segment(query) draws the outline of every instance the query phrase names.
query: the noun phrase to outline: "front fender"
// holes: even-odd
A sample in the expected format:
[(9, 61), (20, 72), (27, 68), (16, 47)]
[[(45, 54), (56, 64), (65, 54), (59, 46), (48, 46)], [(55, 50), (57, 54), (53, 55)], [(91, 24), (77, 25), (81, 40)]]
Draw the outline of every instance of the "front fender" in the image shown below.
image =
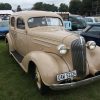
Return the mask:
[(67, 72), (69, 71), (67, 66), (66, 63), (61, 59), (63, 58), (61, 58), (55, 54), (52, 54), (39, 51), (34, 51), (25, 56), (22, 62), (22, 63), (28, 73), (28, 65), (30, 61), (33, 61), (36, 65), (40, 73), (42, 80), (43, 81), (45, 85), (50, 86), (52, 84), (53, 84), (57, 83), (56, 79), (56, 75), (60, 73)]
[(87, 60), (89, 65), (89, 69), (91, 74), (94, 75), (96, 74), (96, 72), (100, 71), (100, 47), (98, 46), (93, 50), (91, 50), (87, 49)]

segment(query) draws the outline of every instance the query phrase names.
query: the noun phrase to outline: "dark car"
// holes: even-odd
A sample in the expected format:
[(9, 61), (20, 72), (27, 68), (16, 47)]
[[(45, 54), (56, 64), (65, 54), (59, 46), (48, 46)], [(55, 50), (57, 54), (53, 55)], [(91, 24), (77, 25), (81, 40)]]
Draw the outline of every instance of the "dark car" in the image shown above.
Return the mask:
[(7, 20), (4, 20), (0, 21), (0, 37), (5, 37), (5, 36), (9, 31), (9, 21)]
[(72, 23), (72, 30), (82, 29), (86, 28), (87, 25), (83, 17), (79, 15), (69, 15), (69, 21), (73, 22)]
[(80, 34), (85, 38), (86, 42), (89, 41), (95, 41), (98, 46), (100, 46), (100, 24), (92, 24), (89, 26), (85, 29), (84, 28), (83, 32)]
[(87, 26), (87, 24), (84, 18), (85, 17), (83, 17), (79, 15), (70, 14), (69, 12), (57, 12), (57, 14), (58, 14), (63, 18), (64, 22), (65, 23), (65, 21), (70, 21), (71, 23), (70, 25), (70, 23), (66, 22), (67, 24), (64, 25), (66, 26), (65, 27), (67, 30), (66, 25), (68, 25), (69, 23), (69, 27), (71, 24), (71, 29), (70, 27), (69, 30), (76, 31), (81, 29), (85, 29)]

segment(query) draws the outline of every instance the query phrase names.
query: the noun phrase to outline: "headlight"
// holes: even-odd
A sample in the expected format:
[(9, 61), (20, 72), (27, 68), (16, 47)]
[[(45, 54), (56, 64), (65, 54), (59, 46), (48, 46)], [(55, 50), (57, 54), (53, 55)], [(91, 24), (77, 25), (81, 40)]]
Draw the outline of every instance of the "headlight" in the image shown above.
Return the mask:
[(93, 41), (88, 41), (86, 45), (88, 49), (92, 50), (96, 48), (96, 43)]
[(67, 49), (65, 45), (64, 44), (60, 44), (58, 47), (58, 50), (60, 54), (66, 54), (67, 53)]

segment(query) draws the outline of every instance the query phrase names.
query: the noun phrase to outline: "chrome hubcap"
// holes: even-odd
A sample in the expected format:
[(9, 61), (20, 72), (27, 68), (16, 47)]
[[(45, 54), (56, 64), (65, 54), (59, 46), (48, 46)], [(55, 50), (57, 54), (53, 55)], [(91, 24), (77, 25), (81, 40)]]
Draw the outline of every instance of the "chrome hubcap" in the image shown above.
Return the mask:
[(41, 87), (41, 80), (39, 72), (37, 68), (36, 69), (36, 75), (37, 85), (40, 90)]

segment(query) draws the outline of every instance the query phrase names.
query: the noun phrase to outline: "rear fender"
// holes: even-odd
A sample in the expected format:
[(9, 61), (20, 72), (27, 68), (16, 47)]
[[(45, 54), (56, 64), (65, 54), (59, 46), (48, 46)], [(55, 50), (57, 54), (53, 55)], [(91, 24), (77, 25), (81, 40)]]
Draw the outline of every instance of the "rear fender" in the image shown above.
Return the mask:
[(93, 75), (95, 75), (96, 72), (100, 71), (100, 47), (98, 46), (93, 50), (91, 50), (87, 49), (87, 59), (89, 66), (90, 73)]
[(9, 52), (14, 51), (14, 48), (13, 43), (11, 37), (9, 33), (7, 33), (6, 38), (6, 43), (10, 44), (9, 45)]

